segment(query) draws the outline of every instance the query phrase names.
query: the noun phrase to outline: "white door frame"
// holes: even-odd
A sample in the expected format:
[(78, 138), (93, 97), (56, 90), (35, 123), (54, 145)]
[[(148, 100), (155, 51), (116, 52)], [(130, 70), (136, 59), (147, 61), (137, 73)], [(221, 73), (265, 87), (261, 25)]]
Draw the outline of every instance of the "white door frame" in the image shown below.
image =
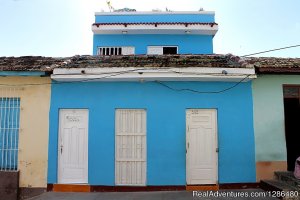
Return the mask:
[(189, 150), (189, 129), (188, 112), (191, 111), (195, 110), (200, 111), (214, 111), (215, 117), (215, 138), (214, 143), (215, 141), (215, 147), (211, 147), (213, 148), (212, 151), (215, 150), (216, 154), (215, 155), (215, 166), (216, 180), (210, 183), (200, 183), (195, 185), (208, 184), (218, 184), (218, 155), (219, 150), (218, 145), (218, 123), (217, 118), (218, 120), (217, 113), (217, 109), (186, 109), (186, 181), (187, 185), (193, 185), (189, 183), (190, 175), (191, 177), (189, 170), (189, 160), (191, 156), (190, 157)]
[[(80, 183), (84, 184), (88, 183), (88, 137), (89, 117), (89, 110), (87, 109), (59, 109), (59, 122), (58, 141), (57, 152), (58, 157), (57, 168), (57, 182), (63, 184), (65, 183), (74, 184), (72, 183), (76, 184)], [(72, 182), (64, 180), (62, 176), (63, 172), (62, 171), (63, 166), (62, 163), (62, 155), (61, 151), (63, 151), (62, 136), (63, 122), (65, 113), (63, 112), (71, 112), (76, 113), (76, 111), (83, 112), (85, 112), (86, 118), (86, 137), (85, 162), (85, 176), (83, 181), (76, 181)], [(72, 120), (76, 120), (75, 117), (74, 119), (70, 119)]]

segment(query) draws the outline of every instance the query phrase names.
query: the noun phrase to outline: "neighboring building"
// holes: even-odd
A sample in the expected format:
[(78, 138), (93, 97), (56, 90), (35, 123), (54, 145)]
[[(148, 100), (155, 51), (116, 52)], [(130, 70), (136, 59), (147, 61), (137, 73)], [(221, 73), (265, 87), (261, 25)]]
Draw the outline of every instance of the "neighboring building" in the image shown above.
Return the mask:
[(44, 192), (47, 185), (46, 179), (47, 175), (49, 118), (50, 96), (51, 81), (49, 76), (45, 76), (47, 69), (43, 67), (45, 59), (49, 62), (53, 59), (47, 59), (40, 57), (21, 57), (17, 58), (9, 57), (0, 57), (0, 117), (1, 121), (0, 125), (0, 171), (1, 175), (0, 180), (0, 188), (1, 198), (6, 199), (16, 199), (18, 188), (21, 198)]
[(122, 55), (145, 54), (159, 55), (164, 54), (213, 54), (213, 38), (218, 29), (218, 24), (215, 23), (214, 12), (199, 11), (197, 12), (108, 12), (110, 13), (100, 12), (95, 13), (95, 23), (91, 26), (94, 34), (93, 43), (93, 55)]
[(231, 183), (256, 183), (255, 164), (255, 152), (253, 124), (251, 79), (255, 78), (254, 68), (236, 57), (220, 55), (197, 55), (149, 56), (74, 57), (64, 66), (55, 68), (51, 77), (53, 81), (51, 92), (48, 175), (48, 184), (54, 191), (69, 190), (77, 191), (76, 187), (84, 187), (86, 191), (101, 191), (106, 189), (115, 190), (110, 186), (131, 186), (139, 186), (137, 190), (144, 187), (153, 188), (178, 188), (185, 189), (186, 185), (204, 185), (208, 184), (219, 185)]
[(300, 135), (299, 136), (300, 129), (299, 125), (300, 117), (300, 106), (299, 102), (300, 96), (300, 74), (300, 59), (282, 58), (251, 58), (250, 62), (255, 65), (258, 78), (253, 81), (254, 126), (255, 134), (256, 156), (257, 181), (264, 179), (271, 179), (274, 175), (274, 171), (293, 171), (296, 158), (300, 156), (300, 151), (299, 147)]

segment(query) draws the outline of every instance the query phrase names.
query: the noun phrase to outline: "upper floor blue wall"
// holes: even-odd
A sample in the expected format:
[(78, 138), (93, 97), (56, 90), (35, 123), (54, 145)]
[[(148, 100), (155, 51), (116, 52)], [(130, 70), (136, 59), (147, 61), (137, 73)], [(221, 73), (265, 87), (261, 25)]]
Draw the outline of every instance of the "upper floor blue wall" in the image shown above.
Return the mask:
[[(213, 54), (213, 35), (201, 35), (185, 34), (181, 35), (175, 34), (140, 34), (133, 35), (129, 34), (123, 35), (118, 35), (112, 34), (110, 35), (94, 34), (93, 43), (93, 55), (97, 55), (97, 47), (110, 47), (131, 46), (135, 46), (135, 54), (147, 54), (147, 46), (178, 46), (178, 54)], [(194, 23), (192, 22), (205, 23), (211, 23), (215, 22), (214, 13), (208, 14), (210, 13), (203, 14), (195, 12), (189, 14), (175, 13), (169, 12), (171, 13), (157, 14), (129, 14), (131, 13), (124, 14), (116, 13), (95, 15), (95, 23), (130, 23), (134, 22), (138, 23), (147, 22), (187, 22)]]
[(208, 35), (94, 35), (93, 55), (97, 55), (97, 48), (103, 46), (135, 46), (135, 54), (147, 54), (147, 46), (178, 46), (178, 54), (213, 54), (213, 45), (212, 36)]
[(215, 22), (214, 14), (200, 14), (200, 11), (199, 14), (171, 14), (173, 13), (167, 14), (141, 14), (125, 15), (121, 15), (116, 13), (116, 15), (95, 15), (95, 22), (98, 23), (122, 23), (143, 22), (195, 22), (210, 23)]

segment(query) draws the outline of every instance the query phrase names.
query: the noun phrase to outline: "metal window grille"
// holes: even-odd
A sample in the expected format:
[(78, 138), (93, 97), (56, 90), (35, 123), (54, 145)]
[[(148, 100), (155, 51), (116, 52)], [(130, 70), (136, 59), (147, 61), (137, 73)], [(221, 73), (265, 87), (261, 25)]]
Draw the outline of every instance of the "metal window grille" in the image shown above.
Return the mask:
[(125, 46), (121, 47), (98, 47), (97, 51), (97, 55), (106, 56), (123, 55), (134, 55), (135, 53), (135, 48), (131, 46)]
[(18, 88), (0, 88), (0, 171), (16, 171), (18, 168), (18, 150), (19, 134), (19, 130), (20, 122), (19, 124), (20, 108), (20, 98), (17, 94)]
[(98, 51), (97, 54), (100, 55), (122, 55), (122, 47), (98, 47)]

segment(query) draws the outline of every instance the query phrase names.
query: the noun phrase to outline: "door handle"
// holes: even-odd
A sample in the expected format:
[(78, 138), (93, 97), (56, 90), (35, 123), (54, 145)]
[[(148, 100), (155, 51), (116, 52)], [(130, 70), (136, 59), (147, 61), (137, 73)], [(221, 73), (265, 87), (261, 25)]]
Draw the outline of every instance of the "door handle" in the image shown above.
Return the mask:
[(186, 155), (189, 148), (189, 141), (187, 144), (186, 151)]
[(216, 152), (219, 152), (219, 148), (216, 148)]
[(62, 154), (63, 148), (62, 144), (60, 147), (61, 154)]

